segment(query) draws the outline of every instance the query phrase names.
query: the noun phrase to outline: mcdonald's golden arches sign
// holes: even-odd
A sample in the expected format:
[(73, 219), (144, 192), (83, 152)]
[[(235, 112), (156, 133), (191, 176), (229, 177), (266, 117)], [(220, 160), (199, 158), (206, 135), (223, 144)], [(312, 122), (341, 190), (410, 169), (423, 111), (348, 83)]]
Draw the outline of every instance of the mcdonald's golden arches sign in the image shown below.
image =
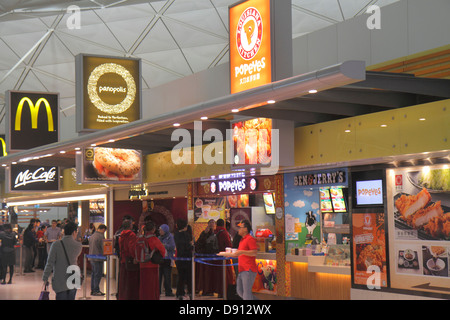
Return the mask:
[(59, 141), (59, 94), (55, 93), (26, 92), (18, 91), (9, 91), (7, 94), (9, 118), (7, 122), (8, 127), (6, 131), (7, 135), (7, 145), (9, 150), (25, 150)]

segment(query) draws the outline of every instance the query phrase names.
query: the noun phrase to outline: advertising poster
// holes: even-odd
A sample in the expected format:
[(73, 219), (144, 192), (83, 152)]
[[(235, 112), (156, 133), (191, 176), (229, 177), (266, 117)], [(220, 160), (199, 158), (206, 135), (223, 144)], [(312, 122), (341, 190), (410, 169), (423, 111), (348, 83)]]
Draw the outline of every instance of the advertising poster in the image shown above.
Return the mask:
[(9, 175), (9, 192), (24, 192), (29, 191), (33, 192), (38, 191), (59, 191), (59, 168), (55, 166), (35, 166), (19, 164), (11, 165), (11, 169), (7, 171)]
[(380, 213), (354, 213), (352, 217), (353, 239), (352, 243), (353, 247), (353, 266), (354, 284), (359, 285), (377, 284), (381, 287), (387, 287), (387, 267), (385, 237), (385, 231), (384, 214)]
[(439, 293), (450, 293), (450, 269), (449, 265), (450, 255), (450, 168), (440, 165), (388, 170), (388, 186), (391, 190), (389, 207), (392, 211), (391, 222), (394, 227), (390, 235), (391, 241), (390, 257), (392, 266), (391, 273), (392, 287), (428, 291)]
[(253, 285), (252, 291), (254, 292), (277, 295), (277, 275), (276, 260), (263, 260), (257, 259), (256, 262), (258, 271)]
[(272, 119), (262, 118), (257, 118), (249, 120), (237, 122), (232, 124), (233, 136), (233, 147), (234, 165), (270, 165), (272, 158), (272, 153), (271, 149), (272, 145)]
[(220, 219), (225, 219), (225, 201), (226, 197), (210, 198), (202, 198), (198, 197), (194, 199), (194, 222), (207, 222), (211, 219), (217, 220)]
[[(285, 237), (287, 249), (290, 253), (290, 247), (302, 247), (309, 241), (316, 239), (320, 243), (321, 240), (320, 227), (321, 216), (320, 211), (320, 201), (319, 190), (318, 188), (310, 189), (288, 187), (286, 183), (285, 190)], [(291, 181), (287, 175), (285, 175), (285, 181)]]
[(86, 184), (91, 183), (97, 184), (102, 183), (119, 184), (123, 183), (128, 184), (135, 184), (142, 183), (142, 154), (139, 150), (112, 148), (94, 147), (92, 148), (86, 148), (76, 157), (77, 167), (77, 172), (81, 172), (81, 175), (77, 175), (77, 183), (82, 183)]

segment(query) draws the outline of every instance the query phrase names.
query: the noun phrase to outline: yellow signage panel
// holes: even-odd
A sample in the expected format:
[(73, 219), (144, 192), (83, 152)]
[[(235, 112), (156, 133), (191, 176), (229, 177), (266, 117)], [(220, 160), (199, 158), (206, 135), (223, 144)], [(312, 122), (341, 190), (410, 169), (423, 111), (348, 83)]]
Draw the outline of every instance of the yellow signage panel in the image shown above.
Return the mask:
[(59, 96), (57, 93), (35, 92), (8, 91), (7, 97), (8, 113), (7, 129), (6, 131), (7, 135), (6, 139), (9, 150), (25, 150), (59, 141), (58, 125), (59, 117)]
[(141, 118), (141, 88), (140, 71), (141, 67), (139, 59), (85, 55), (81, 54), (76, 57), (76, 81), (77, 127), (77, 131), (89, 131), (105, 129), (128, 123), (137, 120)]
[(270, 0), (249, 0), (230, 7), (229, 12), (230, 40), (230, 84), (231, 94), (260, 86), (272, 82), (271, 32), (271, 23)]

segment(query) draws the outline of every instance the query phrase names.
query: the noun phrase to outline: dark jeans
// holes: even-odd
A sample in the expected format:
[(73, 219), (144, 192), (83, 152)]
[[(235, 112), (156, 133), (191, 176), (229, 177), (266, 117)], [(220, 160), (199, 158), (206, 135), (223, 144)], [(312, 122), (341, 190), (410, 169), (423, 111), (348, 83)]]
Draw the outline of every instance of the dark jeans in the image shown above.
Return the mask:
[(91, 293), (100, 292), (100, 288), (99, 287), (103, 272), (103, 261), (90, 261), (92, 267), (91, 280)]
[(178, 278), (177, 283), (177, 287), (176, 296), (179, 297), (184, 295), (185, 293), (185, 286), (187, 286), (187, 291), (190, 296), (192, 293), (192, 266), (191, 262), (187, 261), (177, 261)]
[(160, 293), (162, 292), (163, 284), (162, 286), (163, 279), (164, 277), (164, 285), (165, 295), (172, 294), (171, 278), (172, 268), (171, 264), (171, 260), (166, 259), (165, 261), (164, 259), (164, 263), (159, 266), (159, 283)]
[(56, 300), (75, 300), (76, 295), (77, 291), (77, 289), (73, 289), (69, 290), (56, 293)]

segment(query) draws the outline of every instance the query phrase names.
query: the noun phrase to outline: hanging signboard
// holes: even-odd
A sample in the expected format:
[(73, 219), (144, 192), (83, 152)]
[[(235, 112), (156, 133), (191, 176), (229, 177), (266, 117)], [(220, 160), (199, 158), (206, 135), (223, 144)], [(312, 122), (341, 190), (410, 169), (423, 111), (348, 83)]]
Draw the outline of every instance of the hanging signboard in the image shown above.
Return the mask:
[(59, 94), (55, 93), (37, 92), (7, 91), (6, 96), (7, 113), (6, 130), (6, 145), (8, 151), (14, 151), (25, 150), (59, 141)]
[[(257, 87), (291, 76), (292, 70), (292, 43), (291, 6), (289, 1), (258, 0), (249, 0), (239, 2), (229, 7), (229, 20), (230, 32), (229, 36), (230, 58), (230, 86), (231, 94)], [(277, 43), (273, 42), (276, 37)]]
[(37, 166), (17, 164), (18, 165), (12, 165), (10, 169), (7, 169), (7, 179), (10, 192), (39, 191), (59, 191), (59, 168), (55, 166)]
[(141, 118), (141, 60), (129, 58), (109, 57), (80, 54), (76, 56), (76, 94), (77, 116), (77, 131), (79, 132), (105, 129), (128, 123), (137, 120)]
[(94, 147), (92, 148), (87, 148), (76, 154), (77, 178), (77, 183), (87, 184), (91, 183), (96, 184), (102, 183), (119, 184), (138, 184), (142, 183), (142, 152), (137, 150), (113, 148)]

